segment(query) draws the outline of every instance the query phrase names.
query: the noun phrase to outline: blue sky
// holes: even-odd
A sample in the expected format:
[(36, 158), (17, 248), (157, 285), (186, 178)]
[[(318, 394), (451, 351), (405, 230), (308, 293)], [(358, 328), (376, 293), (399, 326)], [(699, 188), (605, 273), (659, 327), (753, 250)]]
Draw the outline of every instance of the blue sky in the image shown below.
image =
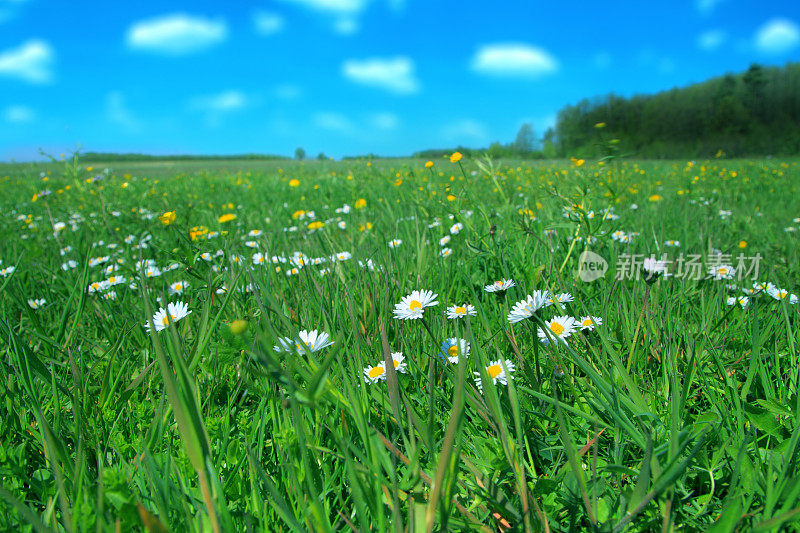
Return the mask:
[(553, 123), (560, 107), (594, 95), (649, 93), (748, 68), (752, 61), (775, 66), (800, 59), (800, 0), (686, 0), (548, 1), (322, 0), (134, 2), (0, 0), (0, 160), (34, 158), (40, 149), (56, 154), (80, 147), (85, 151), (220, 154), (256, 152), (291, 155), (300, 145), (312, 156), (321, 151), (336, 157), (370, 152), (396, 156), (431, 147), (486, 146), (493, 140), (512, 141), (521, 123), (532, 122), (538, 135)]

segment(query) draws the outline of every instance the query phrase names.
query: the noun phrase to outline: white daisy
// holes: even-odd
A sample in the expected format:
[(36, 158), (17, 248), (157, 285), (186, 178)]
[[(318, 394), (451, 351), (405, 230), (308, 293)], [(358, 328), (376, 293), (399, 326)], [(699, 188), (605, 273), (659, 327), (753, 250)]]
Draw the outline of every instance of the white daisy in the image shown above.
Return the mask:
[(188, 283), (184, 281), (178, 281), (169, 285), (169, 295), (181, 295), (188, 286)]
[(795, 294), (791, 294), (785, 289), (781, 289), (774, 287), (768, 291), (769, 295), (776, 300), (788, 300), (790, 304), (794, 305), (798, 303), (798, 298)]
[(400, 239), (394, 238), (396, 239), (393, 239), (388, 242), (388, 246), (393, 249), (397, 248), (402, 244), (402, 240)]
[(749, 303), (749, 298), (746, 296), (739, 296), (737, 297), (728, 297), (725, 303), (729, 306), (732, 306), (738, 304), (744, 309)]
[(452, 255), (453, 250), (452, 249), (448, 247), (445, 247), (440, 250), (440, 255), (443, 257), (448, 257), (451, 255)]
[(62, 262), (61, 268), (63, 271), (67, 271), (75, 268), (78, 266), (78, 262), (74, 260), (69, 260), (63, 263)]
[(312, 352), (317, 352), (335, 343), (329, 339), (329, 335), (325, 332), (319, 332), (316, 330), (307, 331), (303, 330), (298, 333), (298, 340), (292, 340), (286, 336), (278, 339), (279, 344), (273, 347), (274, 350), (280, 352), (291, 352), (293, 349), (298, 354), (303, 354), (306, 348)]
[(463, 230), (464, 226), (463, 223), (457, 222), (459, 223), (456, 223), (451, 226), (449, 232), (450, 230), (451, 235), (455, 235), (459, 233)]
[(15, 270), (15, 266), (10, 266), (0, 270), (0, 274), (4, 277), (6, 277), (13, 273)]
[(601, 317), (591, 316), (585, 316), (581, 318), (579, 324), (581, 331), (592, 331), (595, 327), (603, 324), (603, 321)]
[(28, 299), (27, 302), (30, 308), (35, 310), (40, 308), (45, 305), (46, 301), (43, 297), (39, 299)]
[(657, 259), (651, 256), (652, 257), (645, 258), (642, 265), (642, 268), (646, 274), (645, 279), (649, 281), (655, 281), (660, 277), (665, 275), (668, 267), (668, 261)]
[(407, 363), (405, 362), (405, 358), (402, 352), (393, 352), (390, 354), (395, 368), (395, 371), (399, 373), (407, 373)]
[[(492, 361), (486, 368), (486, 372), (495, 385), (499, 383), (503, 385), (508, 385), (508, 380), (513, 379), (513, 373), (515, 370), (515, 366), (513, 362), (509, 360), (499, 359), (501, 360)], [(476, 387), (483, 393), (483, 380), (480, 372), (474, 372)]]
[(447, 245), (450, 241), (451, 240), (451, 236), (450, 235), (446, 235), (439, 240), (439, 245), (443, 247)]
[(422, 317), (426, 307), (438, 305), (437, 294), (426, 290), (415, 290), (410, 295), (403, 297), (401, 303), (395, 304), (395, 308), (393, 312), (396, 319), (417, 319)]
[(382, 361), (376, 365), (365, 367), (363, 372), (364, 376), (365, 383), (372, 384), (376, 383), (382, 380), (386, 380), (386, 372), (385, 363), (386, 362)]
[(716, 280), (727, 279), (733, 279), (736, 272), (735, 268), (730, 265), (723, 264), (709, 267), (708, 275), (712, 277)]
[(513, 306), (507, 317), (510, 323), (516, 323), (532, 317), (537, 311), (544, 307), (552, 305), (552, 301), (548, 291), (541, 291), (537, 290), (530, 294), (525, 299), (518, 302)]
[(450, 363), (455, 364), (459, 363), (459, 358), (462, 354), (466, 357), (468, 357), (470, 352), (470, 345), (465, 339), (453, 338), (447, 338), (442, 344), (440, 348), (440, 355), (443, 359), (447, 359)]
[(484, 291), (492, 293), (497, 292), (501, 293), (516, 285), (512, 278), (507, 280), (504, 277), (500, 280), (494, 281), (494, 282), (484, 287)]
[(542, 328), (539, 328), (538, 335), (541, 341), (547, 345), (550, 341), (550, 337), (554, 338), (556, 342), (566, 342), (565, 339), (569, 337), (573, 333), (576, 328), (576, 322), (574, 318), (569, 316), (564, 315), (556, 317), (546, 322), (547, 327), (549, 331), (545, 332)]
[(574, 301), (573, 296), (569, 293), (562, 293), (556, 294), (551, 296), (549, 300), (551, 304), (557, 302), (562, 304)]
[[(153, 315), (152, 320), (156, 332), (163, 330), (171, 322), (173, 323), (178, 321), (185, 317), (192, 312), (188, 308), (187, 304), (179, 301), (174, 303), (172, 302), (168, 303), (167, 309), (161, 308)], [(151, 321), (147, 321), (144, 326), (149, 332), (151, 328)]]
[(446, 313), (448, 319), (455, 319), (464, 317), (468, 316), (475, 316), (477, 312), (474, 306), (466, 303), (460, 306), (454, 305), (447, 308)]

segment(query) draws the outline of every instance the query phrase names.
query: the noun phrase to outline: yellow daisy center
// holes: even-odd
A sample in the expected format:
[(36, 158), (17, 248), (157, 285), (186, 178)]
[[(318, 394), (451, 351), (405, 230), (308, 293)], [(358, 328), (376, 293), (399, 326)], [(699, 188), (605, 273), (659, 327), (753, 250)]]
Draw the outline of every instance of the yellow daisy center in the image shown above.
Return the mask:
[(412, 300), (409, 306), (410, 310), (414, 311), (420, 309), (421, 309), (422, 305), (418, 300)]
[(447, 351), (449, 357), (454, 357), (458, 356), (459, 352), (459, 348), (457, 345), (450, 346)]
[(169, 321), (175, 322), (176, 321), (176, 317), (175, 316), (170, 314), (171, 315), (165, 315), (163, 319), (162, 320), (162, 324), (166, 326), (167, 324), (168, 326)]
[(593, 324), (593, 322), (591, 319), (587, 318), (582, 323), (583, 326), (589, 326)]
[(720, 275), (727, 275), (728, 271), (726, 268), (720, 268), (718, 271)]
[(368, 372), (368, 376), (371, 378), (376, 378), (381, 376), (384, 372), (384, 371), (383, 367), (377, 366), (371, 368)]
[(398, 360), (394, 359), (393, 358), (393, 363), (395, 368), (398, 368), (400, 363), (399, 362)]
[(555, 335), (559, 336), (563, 333), (565, 329), (564, 326), (557, 322), (554, 322), (549, 326), (551, 330)]
[(455, 310), (455, 313), (460, 314), (466, 314), (467, 312), (466, 308), (461, 306), (457, 306)]
[(175, 284), (174, 288), (177, 292), (178, 291), (182, 290), (182, 285), (180, 284)]
[(487, 367), (487, 372), (489, 376), (493, 379), (494, 379), (499, 375), (502, 373), (502, 368), (499, 364), (494, 364)]
[(498, 286), (502, 286), (502, 281), (495, 281), (494, 284)]

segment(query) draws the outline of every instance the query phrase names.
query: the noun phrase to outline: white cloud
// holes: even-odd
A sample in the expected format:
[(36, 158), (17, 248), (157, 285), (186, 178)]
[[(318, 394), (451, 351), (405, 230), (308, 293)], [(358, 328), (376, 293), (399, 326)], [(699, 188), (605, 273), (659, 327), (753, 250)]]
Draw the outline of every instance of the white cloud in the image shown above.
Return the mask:
[(352, 35), (356, 33), (359, 29), (359, 23), (355, 18), (351, 17), (343, 17), (336, 20), (333, 25), (333, 28), (335, 32), (341, 35)]
[(106, 95), (105, 102), (105, 110), (107, 119), (112, 123), (120, 127), (128, 133), (136, 133), (141, 131), (141, 122), (136, 118), (134, 113), (127, 107), (124, 94), (119, 91), (112, 91)]
[(313, 115), (313, 123), (318, 128), (340, 133), (348, 134), (355, 131), (355, 126), (347, 117), (341, 114), (333, 112), (321, 112)]
[(725, 0), (696, 0), (695, 4), (697, 9), (701, 14), (705, 15), (709, 15), (716, 8), (718, 4), (722, 3)]
[(288, 83), (276, 85), (273, 92), (275, 97), (282, 100), (294, 100), (298, 99), (303, 96), (303, 91), (302, 87)]
[(800, 27), (794, 22), (790, 20), (781, 18), (777, 18), (769, 21), (764, 24), (757, 30), (755, 38), (755, 45), (757, 49), (765, 53), (776, 54), (787, 52), (800, 45)]
[(256, 11), (253, 16), (253, 21), (256, 31), (260, 34), (266, 36), (272, 35), (278, 33), (283, 30), (285, 23), (283, 17), (278, 14), (264, 11)]
[(179, 13), (139, 21), (129, 27), (126, 37), (127, 44), (130, 48), (160, 54), (175, 56), (185, 55), (205, 50), (224, 41), (227, 37), (228, 31), (225, 21)]
[(400, 120), (398, 116), (392, 113), (386, 112), (378, 113), (371, 117), (371, 123), (376, 129), (383, 130), (394, 130), (399, 126)]
[(556, 72), (559, 67), (558, 60), (545, 49), (523, 43), (495, 43), (481, 46), (472, 59), (471, 66), (474, 71), (484, 74), (498, 76), (516, 76), (533, 77)]
[(8, 49), (0, 54), (0, 75), (19, 78), (31, 83), (44, 84), (52, 81), (52, 65), (55, 55), (53, 48), (45, 41), (37, 39), (27, 41), (16, 48)]
[(357, 83), (380, 88), (399, 94), (407, 94), (419, 92), (419, 83), (415, 76), (415, 63), (408, 57), (401, 56), (393, 58), (373, 58), (362, 60), (351, 59), (344, 62), (341, 69), (343, 76)]
[(727, 39), (727, 35), (724, 31), (718, 30), (709, 30), (699, 35), (697, 42), (697, 46), (701, 49), (707, 51), (712, 51), (718, 49)]
[(366, 8), (370, 0), (280, 0), (286, 3), (292, 4), (316, 13), (324, 17), (332, 19), (332, 28), (334, 32), (343, 35), (351, 35), (356, 33), (360, 28), (359, 18)]
[(6, 122), (11, 123), (25, 123), (32, 122), (35, 118), (36, 114), (31, 108), (20, 105), (13, 105), (6, 108), (3, 112), (3, 117)]
[(236, 111), (245, 107), (249, 104), (249, 98), (242, 92), (235, 90), (228, 90), (215, 95), (205, 96), (195, 98), (190, 101), (190, 108), (203, 111), (222, 112)]
[(489, 138), (485, 125), (477, 120), (471, 119), (462, 119), (446, 125), (441, 129), (441, 135), (444, 141), (451, 144), (479, 144), (487, 142)]
[(366, 0), (281, 0), (284, 2), (297, 5), (314, 11), (331, 14), (344, 15), (360, 13), (366, 6)]

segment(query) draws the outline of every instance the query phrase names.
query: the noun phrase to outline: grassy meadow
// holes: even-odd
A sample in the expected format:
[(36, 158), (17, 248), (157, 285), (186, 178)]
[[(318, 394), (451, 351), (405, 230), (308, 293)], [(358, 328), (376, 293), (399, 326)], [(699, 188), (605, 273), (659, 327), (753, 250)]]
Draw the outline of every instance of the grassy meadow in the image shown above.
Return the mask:
[[(448, 157), (431, 160), (120, 163), (109, 168), (71, 158), (42, 165), (0, 165), (0, 399), (0, 531), (698, 531), (800, 531), (800, 304), (800, 164), (784, 159), (681, 161), (495, 161)], [(587, 249), (608, 262), (604, 277), (584, 282), (582, 255)]]

